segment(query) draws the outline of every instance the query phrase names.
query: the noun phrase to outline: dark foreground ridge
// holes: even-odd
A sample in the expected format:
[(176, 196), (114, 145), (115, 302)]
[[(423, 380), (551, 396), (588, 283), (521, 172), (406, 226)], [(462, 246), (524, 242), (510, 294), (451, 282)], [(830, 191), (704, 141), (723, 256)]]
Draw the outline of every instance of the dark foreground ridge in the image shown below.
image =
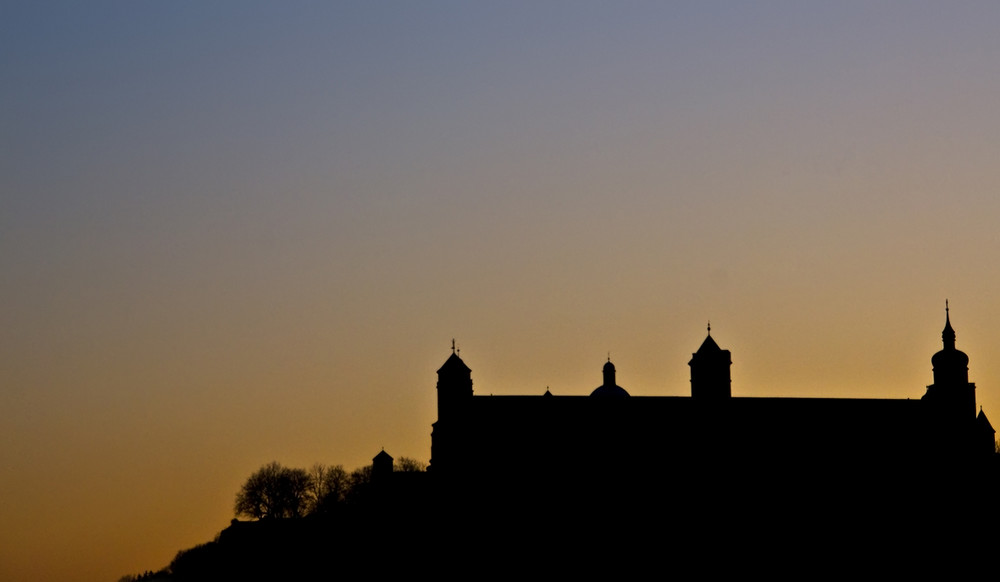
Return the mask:
[[(422, 473), (408, 483), (387, 485), (365, 508), (333, 516), (235, 521), (213, 541), (180, 553), (165, 572), (146, 579), (182, 581), (223, 580), (331, 580), (355, 575), (417, 578), (432, 572), (437, 579), (513, 576), (579, 576), (603, 574), (635, 579), (657, 570), (725, 572), (737, 566), (741, 573), (800, 575), (807, 573), (883, 569), (898, 574), (932, 570), (966, 573), (990, 565), (996, 546), (997, 501), (987, 497), (988, 503), (973, 502), (953, 483), (921, 484), (910, 491), (881, 491), (877, 484), (865, 480), (833, 486), (798, 481), (768, 489), (735, 483), (678, 498), (665, 492), (663, 501), (647, 505), (643, 495), (622, 495), (625, 486), (603, 488), (609, 478), (596, 467), (583, 467), (579, 479), (590, 494), (549, 492), (526, 504), (519, 495), (503, 498), (464, 496), (461, 503), (434, 495), (438, 486), (432, 473)], [(938, 493), (951, 501), (932, 501)], [(986, 479), (996, 485), (996, 474)]]
[(568, 576), (602, 572), (643, 575), (651, 570), (713, 572), (723, 564), (739, 564), (742, 572), (805, 574), (876, 566), (894, 574), (941, 568), (957, 573), (990, 561), (998, 540), (994, 532), (1000, 513), (1000, 473), (993, 426), (976, 404), (974, 384), (968, 381), (968, 358), (957, 346), (947, 310), (942, 350), (932, 356), (933, 382), (919, 399), (740, 398), (731, 396), (731, 355), (709, 335), (691, 358), (691, 397), (634, 397), (616, 383), (616, 370), (610, 360), (604, 364), (602, 384), (587, 396), (482, 396), (473, 394), (471, 370), (454, 350), (437, 373), (438, 420), (433, 424), (431, 462), (426, 472), (394, 472), (392, 458), (383, 451), (372, 461), (370, 489), (363, 502), (323, 516), (234, 522), (211, 543), (183, 552), (157, 580), (326, 579), (348, 571), (384, 575), (484, 577), (498, 574)]

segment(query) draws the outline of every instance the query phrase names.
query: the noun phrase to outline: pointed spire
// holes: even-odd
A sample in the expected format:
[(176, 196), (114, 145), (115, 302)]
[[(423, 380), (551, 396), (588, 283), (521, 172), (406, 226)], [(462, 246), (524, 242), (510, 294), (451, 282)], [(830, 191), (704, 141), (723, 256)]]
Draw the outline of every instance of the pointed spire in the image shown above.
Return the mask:
[(950, 317), (948, 301), (946, 298), (946, 323), (943, 331), (942, 332), (942, 340), (945, 349), (955, 349), (956, 335), (950, 323)]

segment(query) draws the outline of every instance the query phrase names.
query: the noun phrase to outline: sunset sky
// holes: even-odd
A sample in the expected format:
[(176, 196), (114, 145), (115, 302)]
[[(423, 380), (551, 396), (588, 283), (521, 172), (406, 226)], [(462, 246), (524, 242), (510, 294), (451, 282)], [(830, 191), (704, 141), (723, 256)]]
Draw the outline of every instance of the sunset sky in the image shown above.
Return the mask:
[(712, 336), (731, 353), (734, 396), (919, 398), (932, 381), (930, 356), (941, 347), (945, 300), (985, 413), (1000, 427), (1000, 53), (1000, 2), (259, 2), (3, 2), (0, 17), (0, 579), (101, 581), (166, 566), (178, 551), (211, 540), (232, 519), (234, 495), (247, 476), (270, 460), (305, 468), (317, 462), (359, 468), (381, 450), (428, 461), (436, 375), (455, 338), (480, 394), (587, 394), (598, 384), (609, 352), (620, 384), (634, 395), (689, 395), (689, 359), (712, 323)]

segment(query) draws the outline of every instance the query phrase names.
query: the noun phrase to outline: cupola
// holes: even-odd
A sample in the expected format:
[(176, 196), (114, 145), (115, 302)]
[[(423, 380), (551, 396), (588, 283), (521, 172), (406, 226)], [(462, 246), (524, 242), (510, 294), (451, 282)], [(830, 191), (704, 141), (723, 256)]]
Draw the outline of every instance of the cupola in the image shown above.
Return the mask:
[(625, 397), (629, 396), (628, 392), (623, 388), (616, 384), (615, 375), (615, 366), (611, 363), (610, 356), (603, 368), (603, 377), (604, 383), (592, 392), (590, 396), (609, 397)]

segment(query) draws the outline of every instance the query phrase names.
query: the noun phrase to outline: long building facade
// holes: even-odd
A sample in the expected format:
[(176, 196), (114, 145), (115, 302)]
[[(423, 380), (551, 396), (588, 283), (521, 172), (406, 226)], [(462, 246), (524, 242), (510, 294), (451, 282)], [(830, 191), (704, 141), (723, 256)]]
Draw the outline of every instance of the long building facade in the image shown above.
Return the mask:
[(977, 486), (996, 465), (994, 430), (984, 413), (976, 409), (975, 384), (968, 381), (968, 356), (956, 348), (956, 338), (947, 309), (941, 350), (932, 356), (933, 383), (916, 399), (756, 398), (731, 396), (731, 352), (720, 347), (710, 333), (690, 360), (691, 396), (634, 397), (616, 383), (614, 363), (604, 363), (602, 384), (588, 396), (486, 396), (474, 394), (471, 370), (454, 350), (437, 373), (438, 420), (433, 424), (430, 472), (451, 499), (482, 506), (487, 498), (491, 507), (609, 507), (629, 511), (675, 511), (680, 499), (729, 501), (742, 496), (780, 504), (808, 504), (835, 496), (846, 504), (879, 499), (921, 500), (934, 490), (938, 496), (958, 496)]

